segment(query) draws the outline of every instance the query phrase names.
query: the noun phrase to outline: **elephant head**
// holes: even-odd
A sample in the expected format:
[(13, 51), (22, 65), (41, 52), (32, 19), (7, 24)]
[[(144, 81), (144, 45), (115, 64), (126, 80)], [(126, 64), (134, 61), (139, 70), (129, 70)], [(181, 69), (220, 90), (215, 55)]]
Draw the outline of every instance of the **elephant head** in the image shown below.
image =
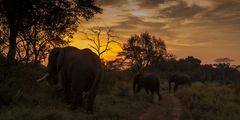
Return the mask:
[(39, 82), (45, 79), (47, 79), (48, 83), (52, 85), (56, 85), (58, 82), (58, 74), (61, 69), (61, 68), (63, 64), (64, 54), (64, 50), (61, 48), (54, 48), (50, 53), (48, 58), (47, 73), (48, 74), (46, 74), (41, 78), (37, 80)]

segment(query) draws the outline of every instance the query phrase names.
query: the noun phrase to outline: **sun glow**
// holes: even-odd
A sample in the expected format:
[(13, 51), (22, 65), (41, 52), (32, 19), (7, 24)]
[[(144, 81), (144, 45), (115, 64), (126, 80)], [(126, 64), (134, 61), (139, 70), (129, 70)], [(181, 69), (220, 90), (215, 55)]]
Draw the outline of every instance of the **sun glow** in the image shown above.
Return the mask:
[[(86, 40), (86, 36), (85, 38), (83, 34), (75, 34), (72, 40), (71, 41), (70, 46), (72, 46), (76, 47), (80, 49), (88, 48), (92, 50), (93, 52), (97, 53), (96, 50), (95, 50), (90, 46), (93, 45), (93, 42), (92, 42), (88, 40)], [(117, 53), (121, 51), (122, 50), (120, 46), (118, 45), (120, 44), (113, 43), (111, 44), (109, 44), (109, 48), (110, 50), (104, 53), (101, 57), (105, 60), (107, 61), (112, 60), (116, 57)], [(104, 39), (106, 38), (102, 37), (101, 40), (102, 44), (105, 45), (105, 41)]]
[[(104, 1), (109, 4), (102, 4), (103, 14), (99, 14), (89, 21), (81, 22), (78, 30), (91, 28), (95, 26), (112, 28), (116, 33), (118, 37), (117, 40), (120, 43), (125, 43), (133, 34), (140, 34), (144, 32), (149, 32), (154, 36), (162, 38), (166, 43), (168, 51), (180, 58), (186, 57), (190, 55), (200, 58), (205, 63), (213, 63), (216, 58), (227, 56), (235, 60), (233, 64), (240, 64), (240, 59), (238, 51), (240, 42), (239, 41), (239, 17), (240, 13), (238, 9), (240, 5), (238, 0), (222, 0), (218, 1), (214, 0), (184, 0), (159, 2), (148, 0), (138, 1), (140, 0), (128, 0), (124, 2), (114, 1)], [(89, 41), (85, 40), (84, 36), (76, 33), (70, 45), (81, 49), (84, 48), (88, 48), (93, 49), (89, 46), (93, 43)], [(120, 46), (117, 44), (111, 44), (110, 46), (111, 50), (105, 53), (102, 57), (106, 60), (110, 60), (115, 58), (118, 52), (122, 51)], [(227, 9), (219, 9), (223, 7)]]

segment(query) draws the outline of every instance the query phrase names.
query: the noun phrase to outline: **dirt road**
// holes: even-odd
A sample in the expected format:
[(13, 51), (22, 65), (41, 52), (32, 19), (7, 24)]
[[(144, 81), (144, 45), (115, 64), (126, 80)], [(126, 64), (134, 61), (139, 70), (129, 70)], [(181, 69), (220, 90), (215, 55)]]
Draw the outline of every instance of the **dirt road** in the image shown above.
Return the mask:
[(145, 111), (139, 118), (139, 120), (180, 120), (182, 113), (182, 106), (179, 99), (175, 96), (174, 95), (170, 95), (167, 93), (162, 93), (163, 99), (160, 101), (157, 100), (157, 97), (154, 97), (154, 100), (151, 106), (145, 110)]

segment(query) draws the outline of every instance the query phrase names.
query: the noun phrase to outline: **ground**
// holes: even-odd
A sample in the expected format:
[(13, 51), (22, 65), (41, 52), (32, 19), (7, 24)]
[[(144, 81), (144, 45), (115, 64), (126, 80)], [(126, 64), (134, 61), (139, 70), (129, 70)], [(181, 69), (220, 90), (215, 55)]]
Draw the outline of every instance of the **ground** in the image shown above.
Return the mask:
[[(149, 107), (139, 116), (139, 120), (172, 120), (179, 120), (181, 119), (182, 111), (182, 106), (179, 99), (174, 95), (167, 92), (162, 92), (163, 99), (160, 101), (158, 101), (157, 97), (154, 97), (154, 99), (153, 104)], [(164, 107), (160, 106), (162, 105), (166, 105)], [(165, 108), (166, 106), (170, 108)]]
[(103, 81), (101, 81), (95, 103), (94, 114), (87, 114), (84, 106), (74, 111), (69, 110), (67, 105), (63, 101), (63, 94), (58, 92), (57, 88), (48, 85), (46, 81), (38, 84), (35, 80), (43, 75), (45, 70), (39, 69), (31, 69), (35, 67), (31, 65), (27, 66), (23, 66), (17, 66), (11, 76), (6, 80), (0, 83), (0, 120), (81, 120), (157, 120), (240, 120), (240, 85), (235, 84), (227, 85), (216, 82), (209, 82), (205, 83), (197, 82), (190, 87), (180, 87), (176, 94), (168, 94), (168, 85), (165, 79), (161, 81), (161, 88), (162, 100), (158, 102), (158, 98), (156, 95), (153, 101), (151, 95), (146, 94), (144, 90), (133, 96), (132, 82), (130, 77), (132, 73), (121, 72), (105, 74)]

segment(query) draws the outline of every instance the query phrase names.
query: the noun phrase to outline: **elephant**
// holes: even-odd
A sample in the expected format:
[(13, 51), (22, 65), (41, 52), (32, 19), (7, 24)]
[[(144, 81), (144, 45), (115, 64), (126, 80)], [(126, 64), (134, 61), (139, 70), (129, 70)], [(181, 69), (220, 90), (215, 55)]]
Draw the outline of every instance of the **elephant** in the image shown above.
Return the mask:
[(171, 85), (173, 82), (174, 84), (174, 89), (173, 87), (174, 94), (176, 92), (179, 85), (186, 85), (186, 84), (190, 86), (191, 86), (191, 83), (192, 81), (190, 76), (186, 74), (174, 73), (176, 74), (171, 75), (169, 79), (169, 93), (171, 93), (171, 88), (172, 90)]
[(70, 47), (59, 48), (55, 48), (50, 52), (48, 60), (49, 61), (47, 67), (47, 74), (42, 77), (43, 78), (36, 80), (39, 82), (43, 80), (43, 79), (47, 79), (48, 83), (51, 85), (57, 85), (59, 81), (61, 81), (62, 87), (64, 94), (64, 98), (66, 102), (70, 104), (70, 107), (72, 110), (77, 109), (78, 106), (82, 106), (83, 102), (83, 95), (87, 93), (87, 101), (86, 99), (87, 109), (86, 107), (87, 112), (93, 112), (93, 108), (94, 102), (97, 92), (97, 88), (99, 83), (101, 79), (102, 71), (102, 67), (100, 58), (93, 52), (89, 49), (88, 48), (84, 49), (80, 49), (73, 47), (68, 46)]
[(150, 90), (153, 98), (154, 92), (158, 95), (160, 101), (162, 98), (162, 97), (160, 93), (160, 86), (159, 79), (157, 75), (152, 73), (139, 73), (135, 75), (133, 81), (133, 91), (134, 95), (139, 92), (140, 92), (141, 88), (144, 88), (146, 93), (148, 94)]

